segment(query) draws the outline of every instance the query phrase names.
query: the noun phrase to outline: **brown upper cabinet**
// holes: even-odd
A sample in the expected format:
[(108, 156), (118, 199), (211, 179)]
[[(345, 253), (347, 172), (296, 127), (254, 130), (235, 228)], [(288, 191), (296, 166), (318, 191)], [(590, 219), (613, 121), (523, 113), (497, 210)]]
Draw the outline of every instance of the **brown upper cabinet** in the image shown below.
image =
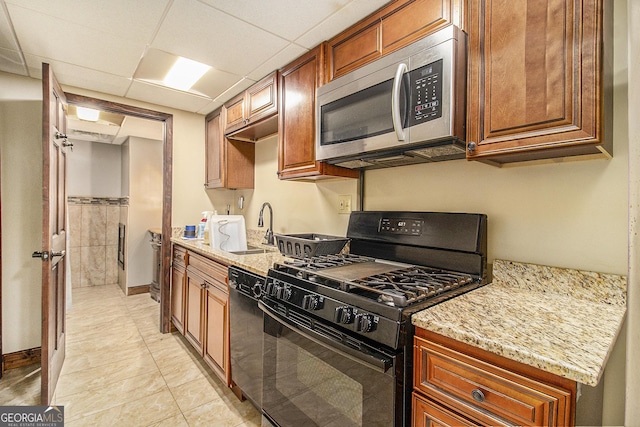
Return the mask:
[(467, 158), (485, 160), (500, 164), (505, 163), (589, 154), (611, 156), (612, 141), (611, 134), (612, 100), (609, 89), (611, 82), (611, 46), (612, 2), (601, 0), (572, 1), (550, 0), (543, 2), (520, 0), (498, 1), (469, 1), (469, 59), (467, 130)]
[(255, 144), (248, 142), (230, 140), (224, 136), (223, 126), (226, 110), (223, 107), (207, 115), (205, 121), (206, 125), (205, 148), (205, 188), (209, 189), (218, 188), (237, 188), (248, 189), (254, 187)]
[(224, 104), (226, 111), (226, 115), (224, 123), (224, 134), (231, 139), (254, 142), (278, 132), (278, 123), (277, 119), (278, 109), (278, 85), (278, 77), (277, 72), (273, 72), (243, 92)]
[(279, 103), (280, 107), (279, 118), (278, 173), (279, 179), (308, 179), (312, 180), (333, 177), (346, 177), (355, 178), (359, 177), (359, 172), (316, 161), (315, 157), (316, 107), (316, 88), (324, 83), (324, 72), (323, 49), (321, 45), (300, 57), (280, 70), (279, 91)]
[(327, 72), (329, 81), (343, 75), (411, 43), (448, 25), (454, 24), (465, 30), (464, 13), (465, 0), (400, 0), (394, 1), (328, 41), (326, 45)]

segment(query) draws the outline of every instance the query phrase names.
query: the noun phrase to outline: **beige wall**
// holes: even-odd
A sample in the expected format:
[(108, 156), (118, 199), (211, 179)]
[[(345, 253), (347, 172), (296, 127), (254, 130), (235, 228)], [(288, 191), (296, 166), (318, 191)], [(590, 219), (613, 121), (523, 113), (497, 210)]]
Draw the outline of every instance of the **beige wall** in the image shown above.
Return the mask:
[[(11, 101), (0, 100), (0, 140), (2, 169), (2, 352), (7, 353), (41, 346), (41, 277), (42, 261), (31, 258), (31, 253), (41, 247), (42, 211), (42, 185), (41, 100)], [(0, 73), (0, 87), (7, 83), (4, 74)]]
[(129, 198), (128, 212), (126, 256), (125, 268), (127, 276), (126, 282), (128, 287), (147, 285), (151, 284), (153, 268), (153, 251), (150, 245), (149, 228), (162, 228), (162, 141), (136, 137), (130, 137), (123, 148), (128, 150), (129, 168), (127, 172), (129, 184), (128, 192)]

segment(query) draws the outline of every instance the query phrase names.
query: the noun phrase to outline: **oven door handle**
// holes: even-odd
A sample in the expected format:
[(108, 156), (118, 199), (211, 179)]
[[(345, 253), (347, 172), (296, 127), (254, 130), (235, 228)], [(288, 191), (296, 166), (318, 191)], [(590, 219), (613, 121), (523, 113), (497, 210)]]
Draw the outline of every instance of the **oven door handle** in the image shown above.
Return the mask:
[(386, 373), (394, 364), (393, 358), (381, 353), (365, 352), (348, 346), (330, 337), (310, 329), (306, 326), (292, 319), (283, 317), (279, 315), (261, 301), (258, 301), (258, 305), (261, 310), (276, 321), (289, 327), (295, 329), (295, 331), (304, 337), (318, 344), (329, 348), (339, 354), (378, 372)]

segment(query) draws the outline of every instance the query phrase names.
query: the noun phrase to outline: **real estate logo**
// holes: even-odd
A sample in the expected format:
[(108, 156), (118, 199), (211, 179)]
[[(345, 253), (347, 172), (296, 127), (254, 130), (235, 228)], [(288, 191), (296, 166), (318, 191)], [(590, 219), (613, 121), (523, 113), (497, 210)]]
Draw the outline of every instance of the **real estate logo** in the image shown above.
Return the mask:
[(0, 427), (64, 427), (64, 406), (0, 406)]

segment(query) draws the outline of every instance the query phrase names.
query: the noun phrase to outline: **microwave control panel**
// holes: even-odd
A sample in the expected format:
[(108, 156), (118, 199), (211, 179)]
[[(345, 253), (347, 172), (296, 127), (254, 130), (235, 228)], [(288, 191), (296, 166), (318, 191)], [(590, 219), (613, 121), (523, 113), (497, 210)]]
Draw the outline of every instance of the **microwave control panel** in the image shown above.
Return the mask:
[(411, 95), (410, 97), (411, 105), (409, 120), (409, 126), (413, 126), (427, 121), (434, 120), (442, 116), (442, 81), (443, 59), (408, 72)]

